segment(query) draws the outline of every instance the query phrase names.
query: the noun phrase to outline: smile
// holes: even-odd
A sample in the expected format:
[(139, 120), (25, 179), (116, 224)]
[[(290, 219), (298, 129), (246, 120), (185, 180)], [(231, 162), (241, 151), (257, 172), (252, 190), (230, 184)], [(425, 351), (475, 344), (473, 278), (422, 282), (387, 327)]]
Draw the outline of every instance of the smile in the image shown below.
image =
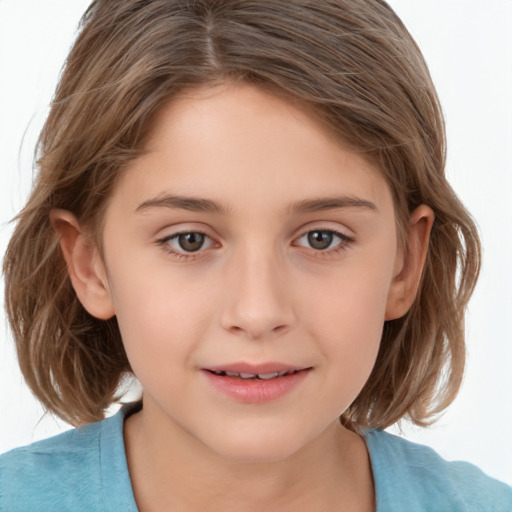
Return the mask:
[(242, 403), (251, 404), (260, 404), (273, 401), (283, 397), (290, 393), (303, 382), (314, 368), (310, 367), (301, 368), (274, 364), (255, 366), (243, 364), (229, 365), (225, 368), (219, 367), (203, 369), (203, 373), (212, 387), (223, 396)]
[(291, 370), (293, 371), (288, 371), (257, 374), (251, 373), (241, 373), (229, 371), (213, 371), (214, 375), (222, 376), (233, 377), (245, 379), (251, 379), (268, 380), (289, 375), (296, 373), (302, 370)]

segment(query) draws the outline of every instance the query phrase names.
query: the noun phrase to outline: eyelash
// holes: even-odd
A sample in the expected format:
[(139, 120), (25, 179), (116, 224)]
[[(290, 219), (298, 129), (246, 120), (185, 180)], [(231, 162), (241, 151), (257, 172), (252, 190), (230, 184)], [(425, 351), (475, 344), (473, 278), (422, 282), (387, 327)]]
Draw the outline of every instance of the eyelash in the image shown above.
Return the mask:
[[(158, 245), (166, 252), (177, 258), (179, 261), (194, 259), (201, 253), (205, 251), (202, 246), (196, 251), (187, 252), (174, 249), (170, 244), (171, 241), (176, 240), (183, 235), (200, 235), (211, 241), (212, 245), (214, 245), (213, 239), (205, 233), (200, 231), (183, 231), (157, 240)], [(336, 255), (343, 251), (347, 250), (349, 245), (355, 240), (351, 237), (338, 231), (330, 229), (313, 229), (307, 231), (295, 240), (299, 240), (313, 233), (318, 233), (327, 234), (339, 238), (339, 242), (333, 248), (321, 249), (308, 248), (314, 252), (315, 257), (319, 257), (323, 258)]]
[(308, 236), (313, 233), (318, 233), (327, 234), (338, 238), (339, 239), (338, 243), (331, 248), (322, 249), (318, 249), (310, 248), (314, 253), (315, 257), (319, 257), (324, 258), (337, 255), (343, 251), (346, 251), (351, 243), (355, 241), (353, 238), (341, 232), (335, 230), (329, 229), (313, 229), (307, 231), (295, 240), (299, 240), (303, 238)]
[(187, 252), (185, 251), (182, 252), (173, 248), (170, 244), (171, 241), (176, 240), (183, 235), (187, 235), (192, 234), (204, 236), (205, 240), (209, 240), (213, 242), (212, 238), (205, 233), (200, 231), (184, 231), (173, 234), (157, 240), (157, 242), (164, 251), (170, 254), (175, 257), (179, 260), (187, 260), (195, 258), (198, 254), (202, 252), (203, 247), (196, 251)]

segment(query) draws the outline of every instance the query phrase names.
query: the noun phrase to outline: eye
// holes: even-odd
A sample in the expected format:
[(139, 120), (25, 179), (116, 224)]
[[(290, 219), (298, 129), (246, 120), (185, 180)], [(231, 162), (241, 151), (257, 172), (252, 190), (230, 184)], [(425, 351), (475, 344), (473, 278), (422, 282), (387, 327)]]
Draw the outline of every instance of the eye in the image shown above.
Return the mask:
[(159, 240), (158, 243), (163, 246), (164, 249), (172, 253), (180, 255), (186, 255), (186, 253), (194, 253), (199, 251), (202, 249), (207, 249), (213, 245), (213, 241), (209, 236), (204, 233), (198, 232), (183, 232), (181, 233), (177, 233)]
[(202, 233), (193, 232), (189, 233), (182, 233), (175, 236), (176, 241), (180, 248), (187, 252), (195, 252), (202, 248), (204, 244), (206, 239), (206, 235)]
[(339, 232), (331, 230), (322, 230), (318, 229), (309, 231), (301, 236), (298, 240), (298, 245), (309, 247), (317, 251), (325, 251), (336, 248), (339, 249), (343, 248), (344, 244), (352, 241), (353, 239)]

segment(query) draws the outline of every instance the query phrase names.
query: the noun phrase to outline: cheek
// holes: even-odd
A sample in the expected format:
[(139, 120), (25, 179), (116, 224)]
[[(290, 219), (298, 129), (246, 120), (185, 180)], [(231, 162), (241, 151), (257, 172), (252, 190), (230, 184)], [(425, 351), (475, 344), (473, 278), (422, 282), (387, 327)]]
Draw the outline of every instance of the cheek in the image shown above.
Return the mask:
[[(213, 301), (204, 299), (204, 283), (177, 279), (175, 275), (163, 273), (155, 268), (150, 268), (146, 265), (134, 264), (130, 269), (119, 266), (113, 271), (112, 280), (116, 285), (112, 288), (113, 302), (121, 334), (127, 355), (135, 374), (142, 381), (147, 374), (155, 373), (154, 378), (158, 377), (158, 368), (163, 366), (167, 369), (178, 364), (182, 367), (192, 365), (189, 356), (200, 342), (211, 314), (209, 310)], [(165, 361), (164, 365), (158, 364)]]
[(313, 282), (304, 281), (304, 290), (300, 293), (306, 300), (303, 306), (303, 313), (313, 322), (319, 318), (318, 327), (331, 331), (339, 330), (340, 334), (349, 331), (356, 337), (358, 332), (363, 337), (372, 331), (380, 332), (384, 323), (387, 298), (390, 286), (392, 274), (392, 263), (380, 263), (372, 260), (367, 262), (361, 258), (356, 264), (347, 265), (321, 277), (315, 276)]
[(310, 336), (316, 340), (325, 360), (332, 364), (338, 375), (333, 374), (332, 379), (343, 379), (343, 385), (347, 387), (347, 392), (357, 395), (372, 370), (380, 345), (385, 316), (387, 298), (392, 274), (392, 261), (365, 261), (361, 258), (357, 264), (347, 266), (321, 280), (317, 280), (316, 286), (308, 286), (309, 294), (301, 293), (307, 300), (303, 303), (301, 316), (303, 324), (309, 332)]

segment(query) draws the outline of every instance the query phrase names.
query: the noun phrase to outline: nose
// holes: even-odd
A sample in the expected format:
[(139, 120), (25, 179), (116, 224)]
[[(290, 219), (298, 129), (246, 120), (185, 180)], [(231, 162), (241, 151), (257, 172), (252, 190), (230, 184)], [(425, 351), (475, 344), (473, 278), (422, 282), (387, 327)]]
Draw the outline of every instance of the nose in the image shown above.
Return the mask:
[(295, 321), (291, 292), (283, 263), (271, 250), (253, 249), (247, 248), (232, 256), (227, 268), (224, 308), (221, 314), (221, 323), (223, 328), (234, 334), (244, 336), (250, 339), (261, 339), (282, 334), (288, 331)]

